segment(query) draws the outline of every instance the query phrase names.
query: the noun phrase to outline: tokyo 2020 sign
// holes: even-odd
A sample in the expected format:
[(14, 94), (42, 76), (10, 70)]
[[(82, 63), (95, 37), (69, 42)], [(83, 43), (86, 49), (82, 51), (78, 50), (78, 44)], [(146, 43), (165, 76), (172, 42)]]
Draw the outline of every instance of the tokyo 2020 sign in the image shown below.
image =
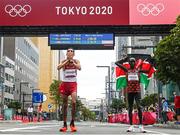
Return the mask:
[(180, 14), (180, 0), (22, 0), (24, 1), (16, 0), (0, 0), (0, 7), (1, 11), (0, 14), (0, 26), (105, 26), (135, 25), (168, 24), (174, 24), (177, 16)]

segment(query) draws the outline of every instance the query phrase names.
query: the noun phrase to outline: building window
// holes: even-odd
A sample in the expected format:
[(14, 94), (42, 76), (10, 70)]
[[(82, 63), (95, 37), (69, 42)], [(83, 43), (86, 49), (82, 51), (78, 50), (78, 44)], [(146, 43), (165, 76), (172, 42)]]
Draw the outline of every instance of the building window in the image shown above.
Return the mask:
[(9, 77), (7, 73), (5, 73), (5, 78), (8, 82), (9, 81)]

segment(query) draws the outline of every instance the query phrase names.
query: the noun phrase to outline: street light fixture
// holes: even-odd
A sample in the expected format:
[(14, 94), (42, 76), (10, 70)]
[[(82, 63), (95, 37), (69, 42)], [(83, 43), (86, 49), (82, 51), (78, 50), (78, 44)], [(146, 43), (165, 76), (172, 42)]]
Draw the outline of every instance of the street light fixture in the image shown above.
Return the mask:
[(110, 66), (95, 66), (98, 68), (108, 68), (108, 112), (109, 114), (110, 104), (110, 90), (111, 92), (110, 87)]

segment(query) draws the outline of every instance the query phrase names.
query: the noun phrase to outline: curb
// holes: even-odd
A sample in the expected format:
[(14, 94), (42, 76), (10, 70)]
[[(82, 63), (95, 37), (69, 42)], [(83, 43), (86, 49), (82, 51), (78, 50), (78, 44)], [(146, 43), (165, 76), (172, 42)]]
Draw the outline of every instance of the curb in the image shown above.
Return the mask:
[(152, 126), (155, 127), (164, 128), (175, 129), (180, 129), (180, 125), (172, 124), (156, 124)]

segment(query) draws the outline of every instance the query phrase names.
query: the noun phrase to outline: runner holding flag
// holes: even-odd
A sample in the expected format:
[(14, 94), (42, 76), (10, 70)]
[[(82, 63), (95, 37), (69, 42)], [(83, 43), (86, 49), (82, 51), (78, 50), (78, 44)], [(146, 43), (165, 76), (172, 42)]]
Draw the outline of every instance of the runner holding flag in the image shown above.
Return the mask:
[[(117, 78), (117, 88), (122, 89), (122, 88), (126, 88), (128, 95), (128, 104), (129, 112), (128, 110), (129, 116), (130, 126), (127, 131), (128, 132), (130, 132), (134, 130), (134, 127), (132, 121), (132, 114), (134, 99), (136, 102), (138, 111), (139, 121), (139, 128), (141, 132), (145, 132), (144, 128), (142, 124), (142, 109), (140, 103), (140, 98), (141, 98), (140, 94), (141, 88), (140, 90), (141, 74), (143, 73), (148, 76), (151, 76), (153, 72), (151, 70), (153, 66), (149, 63), (149, 66), (145, 66), (146, 60), (144, 61), (140, 59), (138, 60), (132, 57), (130, 58), (126, 56), (126, 57), (114, 63), (119, 67), (115, 68), (117, 69), (116, 76), (119, 75), (121, 76)], [(152, 73), (149, 72), (151, 71)], [(145, 83), (145, 80), (144, 81)], [(147, 87), (147, 84), (146, 85)]]

